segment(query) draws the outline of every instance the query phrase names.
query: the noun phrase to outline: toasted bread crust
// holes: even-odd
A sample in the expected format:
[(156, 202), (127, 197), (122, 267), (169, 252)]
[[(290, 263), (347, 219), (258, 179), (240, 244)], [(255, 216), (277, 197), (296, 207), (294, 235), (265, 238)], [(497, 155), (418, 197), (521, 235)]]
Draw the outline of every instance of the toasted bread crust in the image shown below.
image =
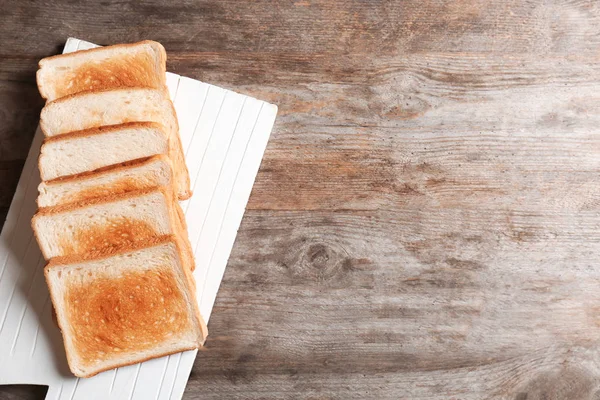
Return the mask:
[(33, 217), (34, 220), (38, 216), (68, 211), (87, 207), (99, 204), (110, 203), (125, 199), (140, 197), (153, 192), (158, 191), (162, 192), (169, 201), (173, 199), (172, 191), (169, 187), (161, 186), (125, 193), (91, 199), (76, 203), (63, 204), (55, 206), (39, 208), (37, 212)]
[[(60, 98), (70, 94), (77, 93), (87, 90), (98, 90), (116, 87), (133, 87), (137, 86), (154, 88), (158, 89), (166, 86), (166, 51), (160, 43), (148, 40), (135, 43), (123, 44), (101, 47), (57, 55), (42, 59), (38, 64), (39, 68), (36, 74), (36, 80), (39, 92), (44, 99), (52, 98)], [(87, 65), (82, 65), (67, 72), (67, 76), (61, 76), (60, 82), (53, 82), (52, 77), (46, 79), (45, 74), (46, 70), (53, 61), (83, 58), (92, 60), (95, 55), (102, 56), (103, 52), (109, 56), (97, 63), (91, 62)], [(145, 53), (132, 51), (128, 53), (120, 50), (136, 49), (147, 46), (152, 50), (151, 60), (139, 57)], [(111, 58), (110, 52), (119, 52)], [(107, 68), (109, 72), (105, 72)]]
[[(161, 91), (161, 88), (135, 87), (116, 87), (112, 88), (96, 90), (87, 90), (67, 95), (48, 102), (47, 102), (45, 107), (56, 104), (60, 104), (81, 96), (93, 95), (102, 93), (117, 92), (125, 90)], [(162, 93), (169, 99), (167, 88), (163, 88)]]
[(189, 263), (191, 272), (195, 270), (195, 260), (194, 253), (189, 237), (187, 229), (187, 224), (184, 213), (181, 207), (177, 201), (175, 201), (174, 206), (177, 216), (179, 236), (181, 241), (182, 248), (185, 253)]
[(177, 244), (175, 235), (163, 235), (150, 238), (142, 242), (135, 242), (130, 245), (116, 248), (115, 247), (105, 248), (97, 251), (92, 254), (72, 254), (51, 258), (47, 263), (46, 268), (50, 268), (63, 265), (94, 260), (100, 260), (138, 250), (143, 248), (156, 246), (164, 243), (173, 242)]
[[(170, 99), (167, 87), (162, 88), (134, 87), (116, 87), (114, 88), (95, 90), (87, 90), (67, 95), (47, 102), (40, 115), (40, 123), (39, 125), (45, 137), (51, 137), (46, 129), (45, 118), (45, 109), (67, 102), (71, 101), (71, 100), (92, 95), (114, 92), (119, 92), (124, 90), (143, 91), (157, 91), (162, 92), (166, 99)], [(58, 134), (53, 136), (59, 136)]]
[[(61, 335), (63, 339), (64, 348), (66, 353), (66, 357), (70, 367), (70, 360), (72, 360), (72, 356), (70, 352), (69, 346), (67, 346), (66, 339), (64, 334), (65, 330), (61, 322), (61, 319), (56, 316), (56, 324), (57, 324), (61, 332)], [(54, 287), (51, 283), (49, 274), (48, 264), (44, 269), (44, 275), (45, 279), (49, 292), (51, 300), (53, 299), (57, 297), (57, 294), (55, 292)], [(55, 307), (54, 301), (51, 301), (53, 308)], [(53, 310), (56, 315), (56, 309)], [(72, 371), (74, 374), (76, 373)]]
[(74, 375), (80, 378), (89, 378), (95, 376), (99, 373), (114, 369), (145, 362), (155, 358), (163, 357), (169, 355), (176, 354), (185, 351), (194, 350), (199, 348), (199, 346), (192, 346), (188, 347), (181, 347), (174, 351), (156, 353), (151, 356), (130, 362), (125, 362), (105, 367), (98, 370), (93, 373), (89, 374), (78, 374), (71, 370)]
[[(171, 154), (174, 154), (174, 158), (182, 158), (179, 160), (173, 160), (174, 164), (178, 165), (182, 165), (184, 178), (183, 185), (179, 182), (177, 195), (180, 202), (189, 199), (193, 193), (190, 182), (190, 178), (185, 159), (185, 153), (182, 145), (178, 120), (179, 119), (175, 118), (175, 143), (171, 142)], [(173, 101), (167, 96), (173, 115), (177, 116)]]
[(42, 255), (45, 260), (49, 260), (50, 259), (49, 254), (44, 250), (40, 244), (40, 238), (37, 231), (35, 227), (35, 215), (34, 215), (31, 220), (31, 225), (33, 233), (33, 235), (35, 238), (39, 248)]
[[(58, 142), (80, 138), (91, 137), (97, 135), (108, 134), (125, 129), (152, 129), (158, 132), (163, 136), (165, 141), (168, 145), (167, 154), (171, 153), (170, 150), (170, 137), (165, 127), (161, 123), (143, 121), (145, 122), (131, 122), (120, 124), (97, 127), (76, 131), (50, 137), (45, 137), (41, 146), (40, 153), (44, 153), (45, 146)], [(42, 162), (42, 156), (38, 157), (38, 169), (43, 180), (44, 176)], [(109, 168), (112, 166), (107, 166), (89, 171), (85, 171), (75, 175), (75, 176), (89, 173), (94, 173), (105, 168)], [(65, 178), (73, 175), (66, 175), (68, 176), (54, 178), (43, 182), (50, 182)]]
[(92, 177), (98, 177), (120, 172), (135, 167), (141, 167), (151, 163), (158, 159), (169, 162), (170, 165), (171, 162), (168, 156), (164, 154), (159, 154), (157, 155), (151, 156), (125, 162), (104, 167), (102, 167), (92, 171), (87, 171), (77, 174), (64, 176), (45, 181), (44, 184), (48, 186), (82, 180)]
[[(51, 205), (42, 205), (48, 202), (45, 198), (48, 192), (65, 184), (67, 188), (71, 185), (84, 185), (76, 190), (70, 190), (70, 194), (64, 193), (60, 195), (58, 201), (63, 204), (79, 203), (90, 199), (108, 196), (106, 195), (127, 193), (151, 188), (159, 184), (158, 182), (141, 180), (125, 176), (137, 169), (141, 169), (156, 162), (163, 163), (168, 166), (168, 184), (172, 186), (173, 180), (172, 163), (166, 155), (162, 154), (105, 167), (92, 171), (87, 171), (83, 173), (57, 178), (50, 181), (40, 183), (38, 190), (40, 194), (37, 199), (38, 208), (49, 207)], [(99, 184), (98, 180), (110, 180)], [(97, 179), (96, 183), (91, 182), (93, 179)], [(42, 195), (42, 191), (46, 192)]]
[(158, 45), (164, 50), (164, 47), (158, 42), (150, 40), (142, 40), (142, 41), (131, 43), (118, 44), (106, 46), (102, 46), (89, 49), (79, 50), (69, 53), (65, 53), (46, 57), (42, 59), (38, 62), (38, 67), (42, 68), (44, 63), (56, 59), (66, 58), (75, 56), (77, 54), (92, 54), (96, 52), (100, 52), (102, 50), (118, 48), (129, 48), (138, 46), (143, 44)]
[(140, 121), (138, 122), (128, 122), (120, 124), (110, 125), (90, 128), (82, 130), (70, 132), (49, 137), (45, 137), (43, 143), (47, 143), (58, 142), (66, 140), (108, 133), (125, 129), (133, 129), (138, 128), (142, 129), (146, 128), (160, 130), (167, 138), (169, 137), (165, 127), (161, 123), (146, 121)]

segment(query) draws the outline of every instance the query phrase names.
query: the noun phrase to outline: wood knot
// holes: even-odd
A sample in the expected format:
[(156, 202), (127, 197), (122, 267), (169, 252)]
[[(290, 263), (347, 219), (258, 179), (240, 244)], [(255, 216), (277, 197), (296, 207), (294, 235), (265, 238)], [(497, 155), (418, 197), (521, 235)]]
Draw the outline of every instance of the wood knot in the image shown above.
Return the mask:
[(315, 243), (309, 245), (304, 251), (301, 256), (299, 264), (300, 271), (305, 277), (320, 281), (327, 281), (343, 273), (343, 266), (345, 259), (343, 250), (335, 248), (333, 246), (321, 243)]
[(321, 244), (317, 244), (310, 246), (307, 252), (307, 256), (308, 260), (312, 266), (317, 269), (326, 269), (329, 259), (334, 255), (331, 249)]
[(292, 278), (295, 283), (314, 282), (332, 284), (343, 281), (345, 276), (352, 270), (354, 263), (343, 248), (334, 244), (304, 242), (290, 261), (286, 265)]

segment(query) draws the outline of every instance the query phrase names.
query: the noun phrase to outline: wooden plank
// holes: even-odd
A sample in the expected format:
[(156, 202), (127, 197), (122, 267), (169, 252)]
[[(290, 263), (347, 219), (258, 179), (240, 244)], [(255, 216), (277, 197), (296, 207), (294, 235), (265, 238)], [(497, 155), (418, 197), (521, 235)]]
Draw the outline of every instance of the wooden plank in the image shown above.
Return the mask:
[[(179, 1), (175, 4), (157, 0), (132, 4), (109, 0), (103, 9), (96, 9), (95, 18), (90, 18), (84, 13), (92, 9), (92, 5), (81, 1), (68, 8), (61, 7), (61, 3), (38, 3), (17, 7), (8, 7), (4, 14), (8, 23), (31, 29), (37, 26), (47, 27), (44, 33), (50, 37), (39, 36), (46, 44), (65, 34), (87, 35), (86, 40), (95, 40), (99, 43), (109, 43), (116, 38), (121, 41), (142, 39), (149, 36), (171, 37), (167, 44), (173, 43), (194, 51), (242, 51), (253, 49), (300, 51), (309, 53), (326, 52), (353, 52), (367, 54), (374, 52), (444, 51), (450, 47), (460, 47), (463, 51), (487, 49), (503, 53), (522, 52), (544, 53), (550, 51), (596, 52), (599, 8), (595, 2), (586, 0), (553, 0), (543, 3), (534, 0), (504, 1), (463, 0), (451, 3), (434, 0), (410, 0), (402, 2), (372, 1), (366, 2), (349, 0), (335, 1), (291, 1), (268, 7), (250, 3), (244, 4), (231, 0), (214, 3), (210, 1)], [(18, 34), (6, 35), (6, 52), (19, 55), (24, 53)], [(44, 47), (45, 43), (32, 43), (32, 51)]]
[[(600, 292), (600, 274), (593, 265), (600, 255), (597, 219), (591, 222), (591, 212), (575, 220), (554, 218), (547, 236), (529, 235), (506, 221), (502, 213), (485, 214), (443, 210), (404, 211), (332, 212), (248, 211), (234, 250), (211, 322), (213, 330), (222, 334), (209, 340), (207, 357), (197, 364), (188, 388), (189, 394), (202, 393), (202, 398), (218, 398), (243, 393), (245, 398), (384, 398), (447, 399), (516, 398), (522, 393), (551, 393), (568, 393), (580, 395), (547, 398), (588, 398), (583, 395), (593, 393), (598, 377), (598, 353), (594, 344), (600, 337), (597, 312)], [(537, 229), (543, 229), (548, 217), (541, 215), (518, 216), (517, 226), (538, 221)]]
[(301, 128), (271, 142), (248, 208), (267, 210), (328, 210), (345, 209), (362, 210), (428, 208), (459, 208), (475, 210), (528, 210), (551, 213), (555, 212), (595, 210), (600, 200), (600, 188), (596, 182), (600, 164), (600, 137), (592, 129), (568, 130), (564, 128), (553, 132), (545, 128), (533, 133), (497, 131), (454, 132), (450, 131), (417, 133), (375, 128), (343, 128), (313, 127), (305, 130)]
[[(237, 82), (225, 81), (231, 84), (240, 84), (261, 75), (263, 81), (271, 79), (270, 68), (253, 68), (261, 60), (292, 72), (333, 66), (339, 77), (346, 78), (355, 72), (347, 62), (354, 57), (356, 64), (367, 65), (383, 54), (401, 58), (414, 53), (464, 52), (537, 55), (558, 54), (597, 55), (600, 33), (600, 8), (594, 0), (552, 0), (541, 3), (536, 0), (465, 0), (449, 3), (433, 0), (412, 0), (399, 2), (342, 0), (338, 1), (289, 1), (270, 7), (254, 3), (241, 4), (233, 0), (219, 2), (186, 0), (175, 3), (156, 0), (133, 4), (110, 0), (100, 10), (95, 4), (80, 1), (66, 8), (59, 2), (41, 2), (5, 8), (2, 58), (11, 61), (0, 64), (0, 79), (32, 79), (38, 59), (57, 52), (57, 45), (68, 36), (80, 37), (101, 44), (153, 38), (165, 43), (170, 54), (181, 52), (183, 57), (170, 59), (170, 68), (181, 74), (206, 81), (205, 76), (189, 75), (189, 69), (198, 74), (212, 73), (210, 68), (200, 68), (199, 62), (213, 60), (212, 69), (238, 70), (237, 65), (228, 66), (216, 60), (214, 56), (229, 60), (243, 57), (254, 61), (249, 63), (254, 72)], [(22, 31), (39, 39), (25, 47), (16, 27)], [(289, 54), (299, 56), (286, 60)]]

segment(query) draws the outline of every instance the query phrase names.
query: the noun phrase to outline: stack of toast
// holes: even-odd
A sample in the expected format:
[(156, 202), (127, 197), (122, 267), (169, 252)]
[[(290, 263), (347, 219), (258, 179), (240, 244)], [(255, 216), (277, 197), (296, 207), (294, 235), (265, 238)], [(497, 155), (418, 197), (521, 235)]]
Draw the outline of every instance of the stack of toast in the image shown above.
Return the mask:
[(47, 102), (41, 113), (40, 126), (45, 136), (39, 159), (39, 168), (42, 181), (39, 187), (38, 210), (31, 223), (43, 255), (48, 261), (45, 273), (58, 324), (62, 332), (69, 366), (75, 376), (88, 377), (102, 371), (202, 346), (207, 334), (206, 326), (198, 310), (193, 276), (194, 260), (184, 216), (178, 201), (191, 197), (190, 182), (179, 135), (177, 119), (166, 85), (166, 54), (162, 45), (151, 40), (137, 43), (104, 47), (46, 58), (40, 61), (37, 80), (40, 93)]

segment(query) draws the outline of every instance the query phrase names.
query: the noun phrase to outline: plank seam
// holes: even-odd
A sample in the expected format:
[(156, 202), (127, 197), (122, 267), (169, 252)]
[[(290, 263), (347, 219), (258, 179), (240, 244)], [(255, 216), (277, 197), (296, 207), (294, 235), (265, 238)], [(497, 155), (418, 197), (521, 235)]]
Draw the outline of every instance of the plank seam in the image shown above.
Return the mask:
[(73, 400), (74, 397), (81, 378), (77, 377), (73, 390), (70, 397), (70, 400)]
[(31, 292), (33, 288), (33, 283), (34, 283), (39, 271), (42, 269), (40, 264), (42, 264), (43, 257), (41, 254), (38, 258), (38, 261), (36, 265), (36, 269), (31, 279), (27, 293), (26, 301), (24, 303), (19, 322), (17, 330), (14, 337), (13, 343), (11, 347), (10, 353), (11, 357), (14, 353), (14, 350), (20, 333), (23, 321), (30, 302)]
[(200, 300), (200, 307), (202, 304), (202, 300), (203, 300), (206, 287), (206, 283), (207, 279), (213, 259), (216, 250), (221, 237), (221, 234), (226, 218), (232, 196), (235, 191), (236, 184), (239, 176), (240, 171), (247, 153), (248, 147), (250, 143), (255, 132), (256, 127), (261, 116), (262, 111), (264, 106), (264, 101), (260, 108), (250, 134), (246, 143), (245, 148), (238, 166), (232, 187), (230, 191), (223, 216), (217, 236), (217, 239), (213, 248), (209, 261), (207, 271), (204, 276), (204, 279), (202, 293), (203, 294)]
[(111, 382), (109, 390), (109, 395), (112, 394), (114, 387), (116, 379), (117, 374), (119, 370), (119, 368), (115, 368), (113, 373), (112, 376)]
[(210, 86), (208, 87), (206, 91), (198, 117), (194, 126), (194, 129), (192, 133), (192, 136), (186, 149), (185, 156), (187, 160), (187, 158), (190, 149), (197, 130), (200, 119), (201, 119), (202, 113), (204, 109), (210, 88)]
[[(227, 161), (232, 142), (233, 142), (235, 135), (247, 98), (246, 96), (244, 99), (234, 127), (232, 135), (230, 139), (222, 162), (217, 177), (214, 190), (212, 191), (210, 200), (207, 208), (206, 213), (203, 218), (202, 224), (199, 232), (199, 236), (194, 248), (194, 254), (196, 254), (199, 245), (202, 237), (202, 233), (204, 229), (208, 214), (211, 208), (214, 197), (218, 189), (218, 185), (222, 175), (223, 169)], [(207, 270), (208, 272), (208, 265)]]
[(179, 372), (179, 368), (181, 359), (181, 353), (177, 353), (178, 357), (178, 359), (176, 365), (175, 374), (174, 378), (173, 383), (170, 390), (168, 400), (172, 399), (173, 392), (176, 385), (177, 380), (177, 376)]
[(41, 322), (46, 312), (48, 303), (49, 303), (50, 297), (49, 293), (48, 292), (46, 299), (42, 308), (42, 311), (39, 317), (38, 325), (37, 325), (35, 333), (31, 351), (30, 354), (30, 358), (32, 358), (37, 346), (37, 343), (39, 335), (39, 331), (41, 326)]
[[(0, 333), (3, 331), (8, 313), (17, 288), (18, 284), (23, 272), (23, 268), (20, 268), (14, 283), (11, 294), (8, 301), (4, 311), (2, 319), (0, 322)], [(19, 265), (22, 265), (25, 258), (30, 249), (31, 245), (33, 241), (34, 237), (33, 232), (27, 245), (25, 253), (21, 256), (23, 257), (19, 260)]]
[(163, 370), (161, 380), (159, 387), (157, 391), (155, 400), (158, 400), (163, 386), (164, 385), (164, 381), (168, 367), (168, 363), (170, 359), (170, 355), (169, 355), (166, 360)]
[(128, 397), (129, 399), (130, 400), (132, 399), (134, 394), (135, 390), (139, 377), (139, 375), (141, 367), (141, 363), (137, 363), (136, 373), (134, 378), (132, 388), (130, 393)]
[[(210, 141), (212, 138), (214, 131), (216, 125), (226, 98), (229, 93), (230, 92), (226, 92), (222, 100), (217, 113), (215, 119), (213, 126), (212, 125), (211, 131), (199, 165), (199, 168), (195, 177), (194, 181), (194, 185), (192, 189), (192, 194), (196, 188), (196, 186), (204, 160), (204, 158), (208, 149)], [(184, 213), (186, 216), (191, 202), (190, 200), (186, 205), (186, 209)]]

